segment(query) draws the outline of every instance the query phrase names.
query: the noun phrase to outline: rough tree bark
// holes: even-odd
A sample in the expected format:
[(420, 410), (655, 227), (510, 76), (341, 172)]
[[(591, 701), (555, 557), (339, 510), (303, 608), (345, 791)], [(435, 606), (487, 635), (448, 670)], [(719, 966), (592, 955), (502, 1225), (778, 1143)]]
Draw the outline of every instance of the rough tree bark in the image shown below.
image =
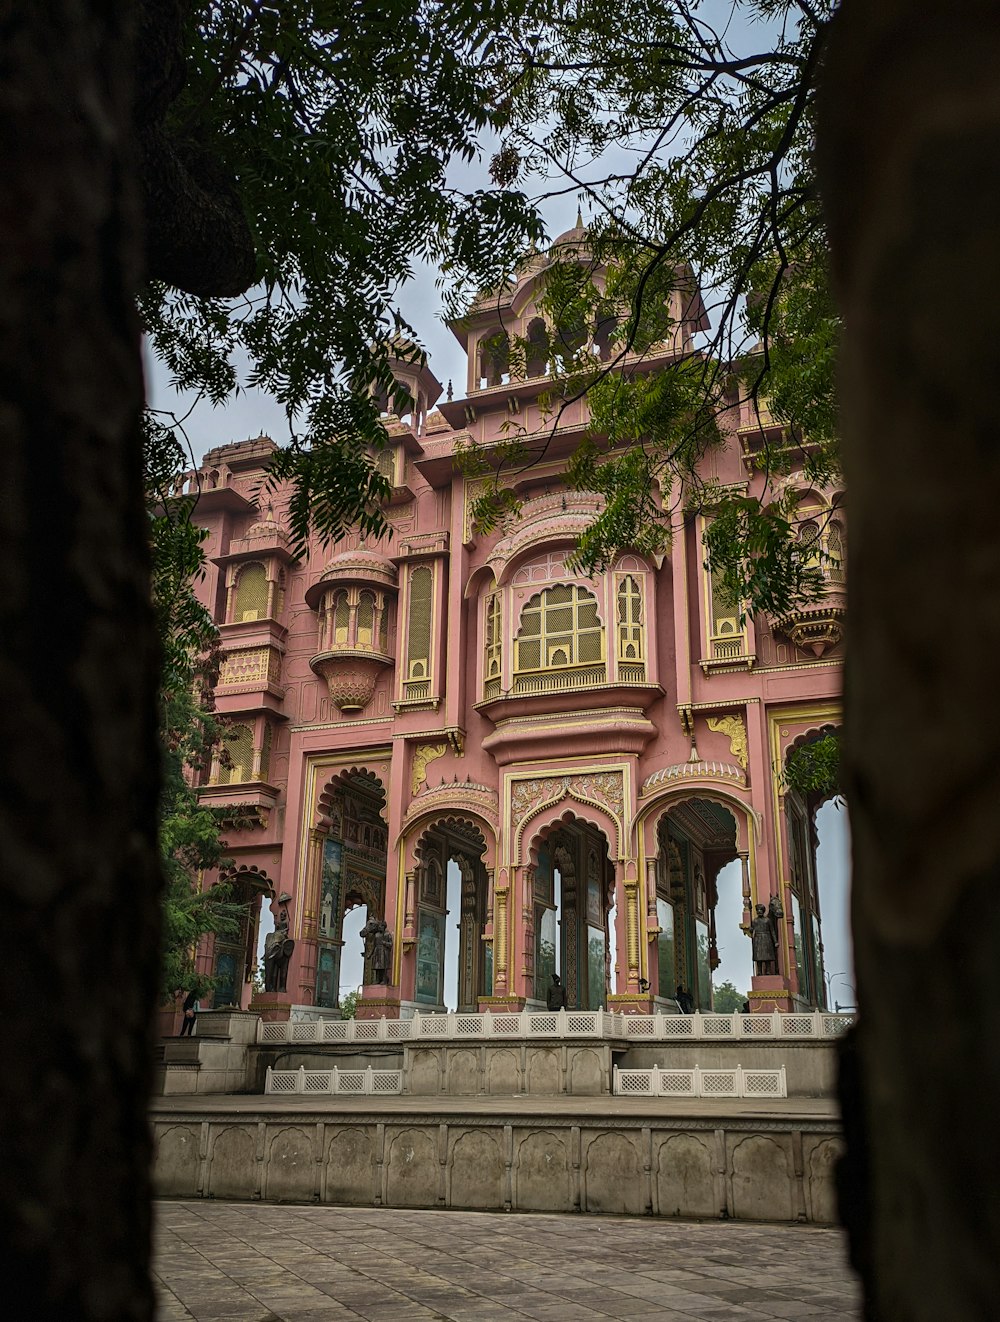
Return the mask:
[(846, 768), (854, 848), (854, 929), (861, 1021), (858, 1048), (870, 1164), (870, 1232), (855, 1224), (856, 1250), (867, 1264), (870, 1317), (921, 1322), (994, 1318), (1000, 1296), (1000, 1205), (995, 1186), (1000, 1163), (1000, 1003), (996, 978), (1000, 933), (1000, 736), (996, 684), (1000, 637), (1000, 476), (995, 329), (1000, 301), (1000, 17), (992, 0), (845, 0), (830, 35), (820, 110), (820, 168), (831, 230), (837, 290), (846, 325), (842, 386), (844, 460), (850, 494), (851, 560)]
[(130, 147), (132, 45), (130, 0), (0, 2), (0, 629), (0, 853), (5, 935), (0, 970), (4, 1055), (0, 1084), (3, 1143), (0, 1178), (3, 1309), (8, 1318), (134, 1320), (151, 1316), (147, 1099), (151, 1057), (150, 1020), (159, 970), (156, 817), (159, 760), (155, 714), (155, 640), (148, 597), (139, 425), (143, 385), (134, 302), (140, 263), (139, 195)]

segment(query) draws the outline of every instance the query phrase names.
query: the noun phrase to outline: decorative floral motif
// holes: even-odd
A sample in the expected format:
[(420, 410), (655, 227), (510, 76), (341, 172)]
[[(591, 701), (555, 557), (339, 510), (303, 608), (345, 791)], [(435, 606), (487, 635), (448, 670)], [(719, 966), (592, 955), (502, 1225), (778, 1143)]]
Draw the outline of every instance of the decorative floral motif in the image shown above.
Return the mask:
[(600, 807), (615, 818), (620, 831), (624, 813), (624, 776), (621, 770), (609, 771), (541, 777), (515, 782), (511, 790), (511, 817), (514, 828), (514, 836), (519, 851), (521, 831), (527, 819), (542, 809), (567, 797)]
[(422, 785), (426, 782), (427, 770), (429, 763), (443, 756), (449, 750), (446, 743), (436, 745), (429, 744), (417, 746), (413, 752), (411, 768), (411, 795), (417, 795)]
[(718, 717), (709, 717), (707, 721), (708, 729), (725, 734), (729, 738), (731, 754), (745, 771), (748, 767), (748, 748), (747, 733), (742, 716), (735, 714)]

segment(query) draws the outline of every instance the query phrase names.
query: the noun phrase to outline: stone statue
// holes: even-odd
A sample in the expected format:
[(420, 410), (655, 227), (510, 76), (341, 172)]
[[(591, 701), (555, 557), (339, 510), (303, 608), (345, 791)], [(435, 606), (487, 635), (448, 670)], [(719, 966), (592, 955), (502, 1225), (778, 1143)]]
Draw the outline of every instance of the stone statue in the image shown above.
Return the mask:
[(757, 904), (756, 915), (750, 926), (750, 932), (752, 944), (752, 956), (756, 975), (764, 976), (777, 974), (777, 944), (773, 917), (762, 904)]
[(560, 975), (553, 973), (551, 977), (552, 981), (547, 993), (547, 1010), (556, 1011), (566, 1008), (567, 1002), (566, 988), (561, 984)]
[(276, 924), (275, 929), (265, 937), (264, 960), (265, 992), (282, 992), (286, 991), (288, 965), (296, 943), (287, 937), (289, 928), (287, 915), (283, 915)]
[(776, 954), (776, 972), (780, 971), (777, 965), (777, 952), (781, 949), (780, 930), (780, 924), (784, 917), (783, 908), (779, 897), (776, 893), (770, 898), (768, 906), (768, 916), (771, 924)]
[(387, 984), (389, 971), (393, 941), (393, 936), (388, 930), (386, 921), (371, 917), (362, 929), (360, 934), (364, 941), (364, 954), (366, 966), (371, 969), (372, 982), (376, 984)]

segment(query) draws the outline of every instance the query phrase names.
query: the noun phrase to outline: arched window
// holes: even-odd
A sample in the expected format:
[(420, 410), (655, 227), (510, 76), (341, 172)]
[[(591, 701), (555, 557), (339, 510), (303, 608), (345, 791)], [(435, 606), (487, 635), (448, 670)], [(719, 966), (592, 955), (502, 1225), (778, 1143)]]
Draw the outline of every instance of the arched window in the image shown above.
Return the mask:
[(222, 736), (223, 746), (228, 756), (229, 765), (220, 765), (218, 783), (223, 784), (239, 784), (250, 780), (252, 776), (253, 760), (253, 731), (249, 725), (236, 725), (225, 731)]
[(515, 672), (523, 672), (600, 664), (604, 661), (604, 631), (598, 616), (596, 599), (589, 591), (576, 585), (560, 584), (532, 596), (522, 611), (519, 630), (515, 643)]
[(383, 596), (380, 601), (379, 625), (378, 630), (378, 641), (379, 651), (383, 654), (388, 654), (388, 613), (389, 611), (388, 600)]
[(827, 576), (831, 583), (841, 584), (845, 581), (843, 535), (840, 524), (836, 522), (831, 522), (828, 529), (827, 538), (827, 548), (825, 568)]
[(262, 780), (266, 780), (268, 776), (270, 768), (270, 760), (273, 737), (273, 730), (271, 724), (265, 721), (263, 733), (260, 768), (260, 776)]
[(821, 564), (821, 557), (822, 549), (819, 526), (812, 520), (808, 520), (801, 525), (798, 536), (798, 541), (802, 551), (803, 564), (809, 568), (819, 568)]
[(375, 453), (375, 465), (378, 471), (390, 484), (394, 484), (395, 470), (395, 457), (393, 448), (388, 446)]
[(491, 688), (496, 688), (501, 678), (502, 664), (502, 618), (501, 595), (498, 591), (485, 598), (485, 637), (484, 678), (487, 685), (495, 681)]
[(357, 608), (356, 642), (359, 648), (372, 650), (374, 646), (374, 627), (375, 601), (373, 593), (364, 590), (360, 595)]
[(644, 660), (644, 649), (642, 603), (642, 593), (640, 581), (636, 576), (627, 575), (620, 579), (617, 590), (618, 645), (618, 660), (629, 662), (638, 662)]
[(349, 606), (347, 594), (344, 590), (336, 595), (334, 610), (334, 645), (340, 647), (346, 646), (348, 642), (349, 622)]
[(433, 583), (432, 571), (424, 565), (413, 570), (410, 581), (408, 621), (407, 656), (406, 680), (419, 680), (428, 679), (430, 672), (431, 616)]
[(546, 374), (549, 354), (548, 333), (544, 320), (540, 317), (536, 317), (528, 324), (526, 338), (527, 342), (526, 351), (526, 374), (529, 378), (542, 376)]
[(266, 618), (268, 600), (268, 582), (264, 565), (254, 562), (244, 566), (237, 574), (233, 619), (236, 623)]
[(619, 319), (614, 307), (609, 303), (603, 303), (598, 306), (593, 343), (601, 361), (608, 361), (612, 355), (612, 339), (616, 332), (619, 323)]

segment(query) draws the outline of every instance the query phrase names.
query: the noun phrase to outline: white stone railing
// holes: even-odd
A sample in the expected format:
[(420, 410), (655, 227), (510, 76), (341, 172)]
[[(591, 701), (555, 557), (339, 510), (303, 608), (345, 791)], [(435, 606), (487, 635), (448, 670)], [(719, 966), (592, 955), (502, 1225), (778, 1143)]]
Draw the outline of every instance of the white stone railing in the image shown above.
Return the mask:
[(854, 1016), (821, 1011), (800, 1013), (738, 1014), (727, 1015), (696, 1012), (690, 1015), (618, 1015), (620, 1035), (632, 1041), (649, 1041), (799, 1039), (826, 1039), (838, 1037), (853, 1021)]
[(269, 1067), (266, 1073), (264, 1094), (277, 1095), (309, 1094), (384, 1095), (400, 1094), (402, 1090), (402, 1070), (351, 1069), (309, 1070), (304, 1067), (294, 1070), (275, 1070)]
[(649, 1069), (622, 1069), (616, 1066), (613, 1071), (613, 1093), (618, 1096), (631, 1096), (707, 1098), (786, 1098), (787, 1094), (785, 1066), (775, 1069), (745, 1069), (738, 1065), (727, 1069), (663, 1069), (656, 1066)]
[(829, 1039), (839, 1036), (853, 1020), (853, 1016), (826, 1012), (754, 1014), (631, 1015), (605, 1011), (560, 1010), (513, 1013), (454, 1014), (414, 1014), (412, 1018), (269, 1022), (259, 1022), (257, 1041), (262, 1044), (411, 1042), (421, 1040), (576, 1038), (622, 1038), (637, 1042), (718, 1040)]

